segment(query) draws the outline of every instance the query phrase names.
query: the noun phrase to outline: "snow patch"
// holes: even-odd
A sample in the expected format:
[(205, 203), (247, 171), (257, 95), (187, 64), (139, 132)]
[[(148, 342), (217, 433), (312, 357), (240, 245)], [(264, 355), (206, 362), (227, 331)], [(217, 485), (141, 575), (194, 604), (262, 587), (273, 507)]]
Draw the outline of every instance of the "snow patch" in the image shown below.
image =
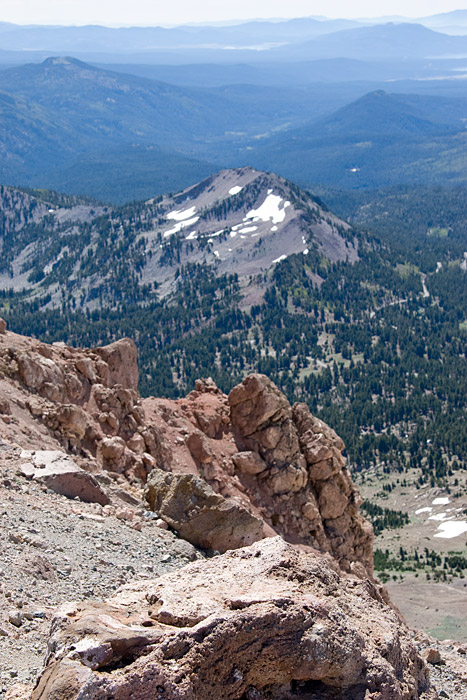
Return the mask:
[(232, 196), (237, 194), (242, 191), (243, 187), (236, 185), (237, 186), (233, 186), (229, 191), (229, 195)]
[(179, 232), (183, 229), (188, 227), (194, 224), (199, 220), (199, 215), (192, 218), (182, 221), (178, 223), (171, 229), (165, 232), (164, 233), (164, 237), (170, 236)]
[(415, 514), (418, 515), (426, 512), (430, 512), (431, 513), (433, 509), (432, 507), (423, 507), (415, 511)]
[(448, 539), (456, 537), (463, 534), (467, 531), (467, 521), (447, 521), (440, 524), (438, 529), (442, 531), (433, 536), (439, 538), (444, 538)]
[[(286, 208), (291, 205), (289, 201), (282, 202), (284, 201), (279, 195), (269, 194), (268, 195), (262, 205), (257, 209), (252, 209), (246, 216), (244, 220), (249, 219), (267, 221), (272, 220), (273, 224), (281, 223), (285, 218), (286, 212)], [(280, 207), (283, 202), (282, 208)]]
[(197, 231), (193, 231), (184, 239), (187, 240), (194, 240), (198, 238), (198, 233)]
[(432, 501), (432, 505), (446, 505), (450, 503), (449, 497), (438, 497), (440, 498), (436, 498)]
[(184, 210), (175, 210), (167, 214), (165, 218), (177, 221), (182, 221), (189, 218), (193, 217), (196, 211), (196, 206), (193, 206), (188, 209)]
[(270, 231), (273, 232), (277, 231), (278, 229), (279, 228), (275, 225), (271, 227)]
[(304, 255), (308, 255), (309, 251), (309, 250), (307, 247), (303, 252)]
[(220, 255), (219, 251), (215, 250), (214, 253), (214, 254), (216, 257), (220, 257)]
[(288, 256), (286, 255), (282, 255), (276, 259), (275, 258), (272, 262), (273, 264), (278, 263), (286, 259), (287, 259)]
[(252, 227), (247, 227), (240, 229), (239, 233), (248, 233), (256, 231), (259, 228), (256, 226), (250, 226)]
[(450, 516), (445, 512), (442, 513), (436, 514), (431, 516), (428, 518), (429, 520), (438, 521), (443, 521)]

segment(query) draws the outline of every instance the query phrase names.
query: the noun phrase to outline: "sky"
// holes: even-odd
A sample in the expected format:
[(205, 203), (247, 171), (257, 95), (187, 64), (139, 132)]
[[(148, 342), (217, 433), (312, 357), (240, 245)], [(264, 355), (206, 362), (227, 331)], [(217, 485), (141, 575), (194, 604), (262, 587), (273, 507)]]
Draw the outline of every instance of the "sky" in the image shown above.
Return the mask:
[(153, 25), (166, 25), (209, 21), (213, 22), (237, 19), (300, 17), (322, 15), (329, 17), (369, 17), (393, 15), (402, 15), (408, 17), (419, 17), (457, 9), (467, 9), (467, 1), (450, 2), (446, 0), (378, 0), (353, 0), (351, 4), (346, 0), (264, 0), (172, 0), (130, 0), (46, 0), (0, 0), (0, 21), (12, 22), (20, 24), (87, 24), (96, 23), (110, 26)]

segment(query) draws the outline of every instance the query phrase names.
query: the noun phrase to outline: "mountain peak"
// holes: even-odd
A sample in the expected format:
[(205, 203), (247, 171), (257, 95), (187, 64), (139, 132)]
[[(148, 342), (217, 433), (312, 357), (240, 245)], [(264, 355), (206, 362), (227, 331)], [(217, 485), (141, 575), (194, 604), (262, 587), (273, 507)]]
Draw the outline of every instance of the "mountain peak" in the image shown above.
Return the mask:
[(42, 66), (75, 66), (83, 68), (93, 68), (86, 63), (75, 58), (66, 56), (53, 56), (46, 59), (42, 62)]

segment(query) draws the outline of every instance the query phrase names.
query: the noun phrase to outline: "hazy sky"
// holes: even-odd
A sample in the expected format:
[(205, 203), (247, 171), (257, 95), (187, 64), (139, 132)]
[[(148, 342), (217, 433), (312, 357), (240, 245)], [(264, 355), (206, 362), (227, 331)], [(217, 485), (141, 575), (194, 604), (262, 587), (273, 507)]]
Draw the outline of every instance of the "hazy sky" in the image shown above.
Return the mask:
[(76, 24), (97, 23), (111, 25), (151, 25), (268, 17), (298, 17), (316, 15), (325, 15), (329, 17), (370, 17), (388, 15), (403, 15), (409, 17), (425, 16), (462, 7), (462, 1), (467, 5), (466, 0), (459, 0), (451, 3), (447, 0), (377, 0), (355, 0), (351, 3), (346, 0), (231, 0), (129, 0), (0, 0), (0, 21), (8, 21), (23, 24), (35, 23)]

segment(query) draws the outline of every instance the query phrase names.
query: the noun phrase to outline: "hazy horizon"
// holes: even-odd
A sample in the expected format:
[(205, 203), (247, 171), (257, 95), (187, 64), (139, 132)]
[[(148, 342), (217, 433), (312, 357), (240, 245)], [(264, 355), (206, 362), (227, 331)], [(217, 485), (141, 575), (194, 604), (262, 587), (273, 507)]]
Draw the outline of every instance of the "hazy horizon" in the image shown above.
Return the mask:
[(341, 0), (330, 2), (319, 0), (311, 5), (305, 0), (291, 0), (285, 8), (282, 0), (258, 0), (254, 3), (244, 0), (237, 0), (234, 6), (209, 0), (204, 0), (195, 6), (187, 0), (177, 0), (169, 5), (160, 6), (148, 0), (135, 0), (130, 6), (122, 0), (77, 1), (73, 0), (64, 4), (62, 0), (52, 0), (45, 4), (43, 0), (3, 0), (0, 21), (23, 25), (60, 25), (64, 26), (97, 24), (112, 27), (145, 26), (175, 26), (183, 24), (229, 23), (257, 20), (268, 20), (272, 21), (308, 17), (327, 19), (352, 19), (367, 20), (401, 18), (413, 19), (465, 9), (454, 3), (447, 3), (441, 0), (433, 0), (428, 3), (418, 0), (385, 0), (378, 4), (378, 13), (374, 13), (374, 3), (367, 0), (355, 0), (350, 11), (348, 4)]

